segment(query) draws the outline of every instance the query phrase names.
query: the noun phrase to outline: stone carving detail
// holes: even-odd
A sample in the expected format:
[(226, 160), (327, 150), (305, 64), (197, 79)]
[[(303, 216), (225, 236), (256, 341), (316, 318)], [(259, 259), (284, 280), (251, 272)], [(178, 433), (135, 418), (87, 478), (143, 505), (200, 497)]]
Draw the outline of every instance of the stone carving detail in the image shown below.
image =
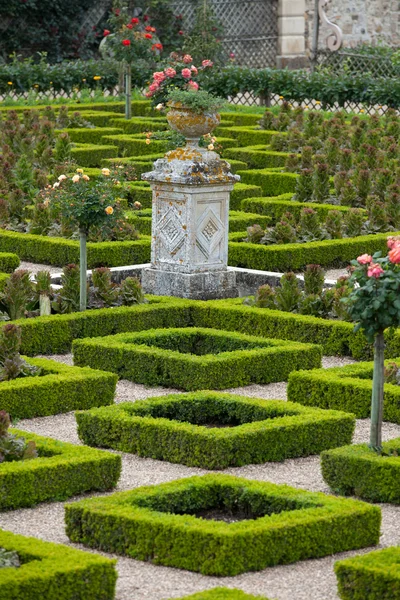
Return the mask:
[(336, 51), (340, 49), (342, 45), (343, 41), (343, 33), (340, 27), (329, 20), (324, 10), (325, 7), (329, 4), (330, 0), (319, 0), (318, 9), (319, 17), (322, 23), (328, 27), (332, 30), (327, 39), (327, 46), (330, 51)]
[(185, 229), (180, 217), (179, 212), (175, 206), (170, 206), (158, 223), (158, 229), (159, 235), (167, 251), (170, 255), (175, 254), (185, 241), (186, 234)]
[[(224, 233), (224, 225), (219, 217), (212, 208), (207, 207), (199, 219), (197, 225), (197, 229), (196, 244), (204, 256), (207, 262), (212, 257), (214, 262), (222, 262), (226, 258), (216, 251), (222, 240)], [(216, 256), (212, 256), (215, 252)]]

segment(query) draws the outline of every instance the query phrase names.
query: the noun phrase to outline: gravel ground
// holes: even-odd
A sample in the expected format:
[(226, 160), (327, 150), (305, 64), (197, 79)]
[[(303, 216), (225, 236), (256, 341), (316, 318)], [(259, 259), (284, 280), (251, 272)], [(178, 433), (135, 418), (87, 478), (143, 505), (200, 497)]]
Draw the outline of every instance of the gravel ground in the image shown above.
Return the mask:
[(328, 279), (332, 280), (336, 280), (340, 277), (348, 274), (346, 267), (341, 269), (331, 269), (325, 272), (325, 278)]
[(29, 271), (34, 274), (35, 274), (39, 271), (47, 270), (48, 271), (53, 275), (59, 273), (63, 270), (59, 267), (55, 267), (50, 265), (40, 264), (23, 261), (21, 261), (19, 268), (20, 269), (25, 269)]
[[(235, 577), (225, 578), (210, 577), (182, 570), (158, 566), (118, 556), (118, 579), (116, 600), (164, 600), (168, 598), (176, 598), (220, 585), (241, 589), (249, 593), (265, 595), (271, 599), (284, 600), (337, 600), (337, 594), (333, 565), (336, 560), (368, 551), (368, 550), (344, 553), (318, 560), (301, 561), (291, 565), (274, 567), (255, 573), (246, 573)], [(227, 469), (223, 472), (247, 478), (288, 484), (313, 491), (330, 492), (321, 476), (318, 456), (288, 460), (283, 463), (270, 463)], [(34, 508), (0, 513), (0, 527), (22, 534), (60, 543), (70, 544), (64, 532), (63, 503), (58, 502), (40, 505)], [(205, 470), (122, 454), (123, 470), (117, 489), (125, 490), (144, 485), (161, 483), (196, 474), (204, 474)], [(18, 427), (22, 429), (73, 443), (79, 444), (73, 412), (67, 414), (19, 421)], [(400, 506), (382, 505), (383, 520), (381, 546), (400, 545)], [(119, 381), (117, 388), (116, 402), (129, 401), (172, 393), (168, 388), (150, 388), (127, 381)], [(268, 385), (253, 385), (227, 391), (268, 399), (286, 399), (286, 383), (276, 383)], [(358, 420), (354, 442), (368, 441), (369, 420)], [(325, 357), (322, 364), (326, 368), (348, 364), (355, 361), (345, 358)], [(384, 440), (400, 436), (400, 426), (386, 423), (383, 429)], [(72, 364), (72, 355), (50, 357), (66, 364)]]

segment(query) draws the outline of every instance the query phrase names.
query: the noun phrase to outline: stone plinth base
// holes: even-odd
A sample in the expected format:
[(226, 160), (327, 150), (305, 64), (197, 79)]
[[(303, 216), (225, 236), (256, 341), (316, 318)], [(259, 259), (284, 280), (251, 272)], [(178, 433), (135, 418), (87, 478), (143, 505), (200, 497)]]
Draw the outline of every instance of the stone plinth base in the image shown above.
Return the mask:
[(234, 272), (228, 271), (211, 271), (189, 274), (147, 268), (142, 271), (142, 286), (145, 293), (156, 295), (174, 296), (183, 298), (200, 300), (217, 299), (237, 297), (236, 276)]

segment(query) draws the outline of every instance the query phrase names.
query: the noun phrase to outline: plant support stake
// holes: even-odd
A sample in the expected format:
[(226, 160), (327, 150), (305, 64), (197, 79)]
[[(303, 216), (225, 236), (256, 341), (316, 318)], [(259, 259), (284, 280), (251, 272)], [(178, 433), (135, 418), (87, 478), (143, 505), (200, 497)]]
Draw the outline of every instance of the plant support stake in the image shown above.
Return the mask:
[(125, 74), (125, 119), (131, 119), (132, 114), (131, 97), (131, 65), (126, 63)]
[(85, 312), (87, 305), (87, 243), (86, 245), (87, 238), (87, 234), (85, 230), (80, 229), (79, 235), (80, 243), (80, 310)]
[(382, 426), (383, 410), (384, 388), (384, 348), (385, 350), (384, 336), (383, 332), (378, 332), (375, 338), (374, 345), (374, 362), (373, 385), (371, 409), (371, 420), (370, 443), (370, 448), (380, 453), (382, 449)]

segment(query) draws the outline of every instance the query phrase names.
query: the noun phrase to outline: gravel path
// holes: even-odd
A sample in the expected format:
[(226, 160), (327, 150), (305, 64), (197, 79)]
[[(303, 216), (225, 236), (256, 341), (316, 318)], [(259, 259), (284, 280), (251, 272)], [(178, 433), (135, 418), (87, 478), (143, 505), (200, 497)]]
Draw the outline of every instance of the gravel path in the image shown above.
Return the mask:
[(33, 263), (24, 261), (21, 261), (19, 268), (20, 269), (25, 269), (29, 271), (34, 274), (38, 273), (37, 272), (45, 270), (50, 272), (53, 275), (61, 272), (62, 268), (49, 265)]
[[(164, 600), (168, 598), (176, 598), (220, 585), (239, 588), (249, 593), (265, 595), (271, 599), (284, 600), (337, 600), (336, 581), (333, 571), (333, 564), (337, 559), (367, 552), (367, 550), (340, 554), (322, 559), (297, 562), (292, 565), (270, 568), (260, 572), (243, 574), (235, 577), (225, 578), (210, 577), (182, 570), (158, 566), (118, 556), (118, 579), (116, 600)], [(282, 463), (269, 463), (227, 469), (223, 472), (247, 478), (288, 484), (313, 491), (329, 492), (320, 472), (318, 456), (289, 460)], [(64, 514), (63, 503), (58, 502), (39, 505), (34, 508), (0, 513), (0, 527), (19, 533), (65, 544), (70, 544), (64, 532)], [(204, 474), (205, 470), (148, 459), (122, 453), (123, 469), (117, 490), (126, 490), (144, 485), (161, 483), (196, 474)], [(20, 421), (17, 426), (22, 429), (73, 443), (79, 444), (74, 413)], [(383, 520), (381, 546), (400, 545), (400, 506), (382, 505)], [(116, 402), (129, 401), (171, 393), (169, 388), (150, 388), (127, 381), (120, 381), (117, 386)], [(276, 383), (268, 385), (255, 385), (229, 390), (234, 393), (269, 399), (286, 399), (286, 383)], [(368, 441), (369, 420), (358, 420), (354, 442)], [(383, 430), (384, 440), (400, 436), (400, 426), (385, 422)], [(322, 364), (326, 368), (348, 364), (355, 361), (345, 358), (325, 357)], [(66, 364), (72, 364), (72, 355), (50, 357)]]

